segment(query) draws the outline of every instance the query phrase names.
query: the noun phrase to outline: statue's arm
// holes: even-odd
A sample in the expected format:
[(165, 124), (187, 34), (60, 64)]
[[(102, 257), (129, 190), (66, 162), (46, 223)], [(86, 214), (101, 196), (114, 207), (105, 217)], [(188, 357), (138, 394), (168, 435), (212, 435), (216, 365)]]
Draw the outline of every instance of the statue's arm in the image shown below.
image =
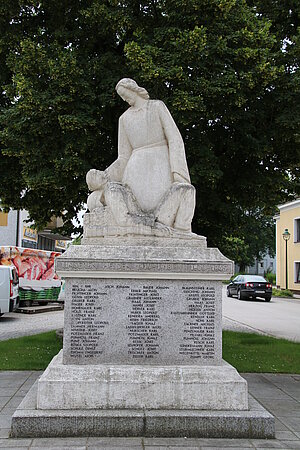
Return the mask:
[(119, 120), (118, 135), (118, 156), (117, 160), (112, 163), (105, 171), (106, 177), (107, 175), (108, 180), (113, 181), (121, 182), (125, 168), (130, 157), (132, 152), (132, 148), (129, 141), (124, 128), (123, 121), (121, 116)]
[(160, 118), (168, 144), (169, 150), (171, 170), (173, 175), (174, 181), (177, 181), (186, 183), (190, 183), (190, 178), (186, 160), (184, 144), (182, 137), (178, 128), (168, 109), (165, 104), (161, 101), (158, 102), (159, 108), (159, 114)]

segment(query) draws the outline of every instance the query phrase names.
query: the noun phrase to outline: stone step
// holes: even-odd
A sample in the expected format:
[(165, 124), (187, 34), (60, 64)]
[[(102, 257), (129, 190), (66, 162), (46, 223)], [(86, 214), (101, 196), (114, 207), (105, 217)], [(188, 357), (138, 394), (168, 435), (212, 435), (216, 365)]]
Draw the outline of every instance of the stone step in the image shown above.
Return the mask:
[(98, 409), (80, 410), (37, 410), (37, 382), (33, 386), (12, 417), (12, 437), (29, 437), (33, 438), (42, 437), (81, 437), (85, 436), (114, 437), (166, 437), (209, 438), (231, 438), (270, 439), (275, 438), (275, 418), (259, 404), (253, 397), (249, 394), (249, 410), (241, 411), (171, 410), (102, 410)]

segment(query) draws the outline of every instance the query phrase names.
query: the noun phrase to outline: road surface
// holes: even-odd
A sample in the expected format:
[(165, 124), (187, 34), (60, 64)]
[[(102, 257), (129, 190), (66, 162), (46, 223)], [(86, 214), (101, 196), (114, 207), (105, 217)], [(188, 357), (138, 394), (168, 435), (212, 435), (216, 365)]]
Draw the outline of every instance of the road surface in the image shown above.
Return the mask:
[(256, 332), (276, 337), (283, 338), (293, 341), (300, 342), (300, 299), (289, 299), (273, 297), (269, 303), (259, 299), (253, 300), (238, 300), (236, 297), (228, 298), (226, 294), (226, 285), (223, 288), (223, 328), (227, 329), (231, 329), (235, 327), (236, 331), (239, 331), (239, 327), (247, 329), (243, 331)]

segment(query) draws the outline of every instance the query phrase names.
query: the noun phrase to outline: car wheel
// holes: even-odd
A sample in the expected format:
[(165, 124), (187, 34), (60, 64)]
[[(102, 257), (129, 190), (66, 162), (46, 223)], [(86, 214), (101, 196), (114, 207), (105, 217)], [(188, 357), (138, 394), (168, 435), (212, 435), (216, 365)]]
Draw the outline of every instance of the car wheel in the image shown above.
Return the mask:
[(271, 298), (271, 296), (269, 296), (265, 298), (266, 303), (267, 302), (270, 302)]
[(232, 294), (231, 294), (229, 289), (227, 289), (227, 297), (232, 297)]
[(243, 293), (242, 295), (240, 288), (237, 293), (237, 296), (239, 300), (243, 300), (244, 298)]

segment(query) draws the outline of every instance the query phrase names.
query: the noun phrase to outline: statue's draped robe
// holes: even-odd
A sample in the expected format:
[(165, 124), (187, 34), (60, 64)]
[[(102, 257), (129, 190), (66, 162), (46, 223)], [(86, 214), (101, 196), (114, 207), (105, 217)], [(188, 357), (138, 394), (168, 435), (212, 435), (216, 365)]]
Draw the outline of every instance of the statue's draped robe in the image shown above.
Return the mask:
[(141, 108), (130, 108), (119, 118), (118, 158), (106, 171), (110, 180), (122, 183), (130, 188), (142, 210), (147, 212), (155, 209), (169, 189), (174, 181), (174, 174), (178, 174), (182, 182), (190, 184), (190, 179), (185, 155), (184, 144), (180, 133), (169, 111), (162, 101), (150, 100)]

